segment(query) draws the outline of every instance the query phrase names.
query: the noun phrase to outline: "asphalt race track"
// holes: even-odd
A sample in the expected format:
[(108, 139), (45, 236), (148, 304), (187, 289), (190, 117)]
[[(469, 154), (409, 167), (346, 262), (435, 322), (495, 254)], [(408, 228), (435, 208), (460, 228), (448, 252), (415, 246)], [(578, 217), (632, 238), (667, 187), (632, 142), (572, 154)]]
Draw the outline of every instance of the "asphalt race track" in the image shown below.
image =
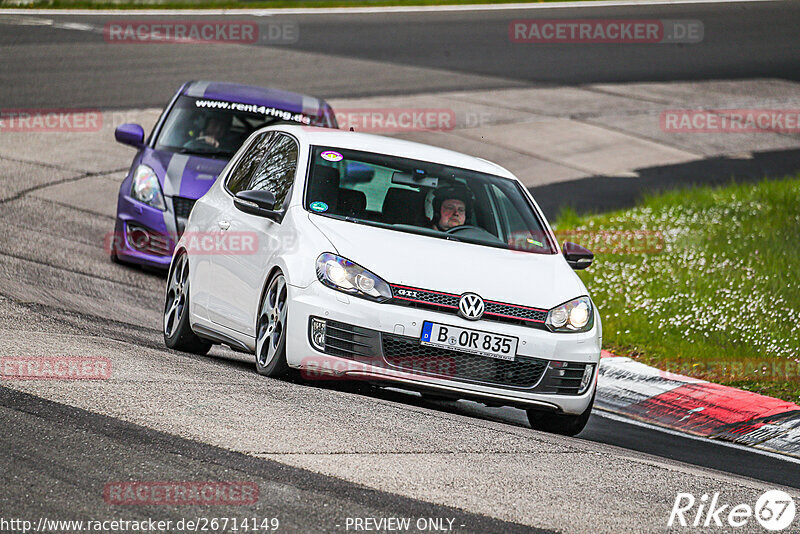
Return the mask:
[[(130, 46), (105, 43), (102, 32), (105, 23), (128, 20), (186, 20), (194, 17), (94, 16), (4, 16), (0, 44), (3, 48), (0, 96), (5, 107), (50, 106), (84, 106), (106, 108), (160, 107), (183, 81), (195, 78), (226, 79), (305, 92), (326, 98), (471, 89), (606, 82), (759, 78), (800, 79), (800, 54), (796, 39), (796, 22), (800, 17), (800, 6), (795, 2), (766, 2), (613, 7), (577, 9), (433, 13), (284, 15), (265, 17), (230, 16), (236, 20), (251, 20), (259, 23), (294, 22), (300, 27), (297, 43), (271, 46)], [(509, 42), (508, 25), (514, 19), (579, 18), (684, 19), (701, 21), (704, 28), (703, 45), (640, 45), (556, 44), (534, 46)], [(53, 20), (57, 25), (41, 25), (32, 19)]]
[[(596, 415), (578, 438), (563, 438), (530, 430), (520, 410), (490, 409), (471, 403), (431, 401), (396, 390), (357, 385), (265, 379), (256, 374), (251, 356), (216, 347), (206, 358), (165, 350), (161, 333), (164, 279), (161, 275), (110, 263), (102, 245), (104, 236), (113, 230), (114, 197), (133, 152), (113, 142), (110, 129), (101, 137), (43, 133), (0, 139), (0, 356), (92, 356), (111, 360), (111, 380), (91, 382), (4, 381), (0, 390), (1, 518), (177, 520), (202, 517), (277, 517), (286, 532), (348, 532), (354, 518), (439, 518), (455, 532), (664, 532), (677, 493), (720, 493), (725, 503), (753, 503), (768, 488), (800, 488), (800, 464), (738, 448), (677, 436)], [(796, 23), (800, 18), (800, 3), (760, 2), (591, 9), (593, 17), (696, 19), (703, 21), (708, 46), (688, 53), (686, 45), (650, 47), (577, 46), (531, 50), (507, 42), (507, 21), (518, 18), (586, 16), (575, 10), (279, 16), (299, 23), (301, 39), (291, 46), (109, 45), (97, 31), (111, 16), (0, 15), (0, 108), (84, 107), (125, 110), (161, 107), (183, 80), (205, 78), (277, 86), (333, 98), (611, 81), (690, 80), (766, 77), (800, 80)], [(241, 506), (119, 506), (104, 501), (104, 486), (119, 481), (188, 481), (251, 481), (259, 486), (258, 502)], [(754, 522), (736, 532), (764, 531)], [(156, 118), (148, 111), (137, 118), (144, 124)]]

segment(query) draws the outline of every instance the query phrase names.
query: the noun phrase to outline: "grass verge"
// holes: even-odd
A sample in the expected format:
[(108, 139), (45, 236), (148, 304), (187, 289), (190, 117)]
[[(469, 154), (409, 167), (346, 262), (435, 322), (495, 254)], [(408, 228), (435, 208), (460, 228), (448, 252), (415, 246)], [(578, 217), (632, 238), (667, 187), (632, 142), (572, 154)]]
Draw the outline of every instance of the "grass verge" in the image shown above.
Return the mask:
[(722, 188), (694, 188), (648, 197), (636, 208), (612, 213), (580, 217), (570, 210), (560, 214), (556, 227), (561, 240), (571, 240), (595, 250), (595, 264), (580, 274), (598, 306), (603, 320), (604, 347), (617, 354), (628, 356), (662, 369), (725, 384), (800, 404), (800, 176), (777, 181), (732, 185)]

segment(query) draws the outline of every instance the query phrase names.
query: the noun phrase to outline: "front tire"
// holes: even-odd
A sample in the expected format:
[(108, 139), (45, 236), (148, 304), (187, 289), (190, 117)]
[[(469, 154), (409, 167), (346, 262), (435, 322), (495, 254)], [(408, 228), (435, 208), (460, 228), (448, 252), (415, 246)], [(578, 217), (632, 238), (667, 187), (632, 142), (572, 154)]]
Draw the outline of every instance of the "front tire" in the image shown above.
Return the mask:
[(183, 253), (175, 260), (175, 267), (169, 277), (166, 294), (163, 321), (163, 330), (165, 343), (168, 348), (191, 353), (203, 355), (210, 350), (212, 343), (204, 340), (196, 335), (191, 329), (189, 322), (189, 264), (187, 255)]
[(595, 397), (594, 393), (591, 400), (583, 413), (577, 415), (557, 414), (544, 412), (528, 409), (527, 414), (530, 425), (533, 429), (566, 436), (574, 436), (580, 433), (585, 427), (590, 417)]
[(286, 339), (287, 335), (286, 324), (288, 313), (288, 289), (285, 278), (279, 271), (270, 281), (259, 308), (259, 313), (257, 325), (256, 362), (256, 369), (259, 374), (271, 377), (278, 377), (288, 374), (289, 368), (286, 358)]

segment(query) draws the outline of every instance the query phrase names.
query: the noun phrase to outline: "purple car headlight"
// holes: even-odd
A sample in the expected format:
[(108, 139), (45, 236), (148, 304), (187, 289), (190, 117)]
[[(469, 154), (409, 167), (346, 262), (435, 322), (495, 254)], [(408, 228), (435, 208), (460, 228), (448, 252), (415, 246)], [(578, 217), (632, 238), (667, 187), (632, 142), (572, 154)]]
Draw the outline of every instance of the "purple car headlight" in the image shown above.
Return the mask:
[(162, 192), (155, 172), (148, 165), (139, 165), (136, 169), (134, 173), (132, 182), (131, 195), (137, 200), (162, 211), (166, 211), (166, 206)]
[(323, 253), (317, 258), (316, 271), (318, 279), (324, 284), (334, 289), (357, 296), (380, 301), (391, 299), (392, 295), (390, 287), (383, 279), (360, 266), (346, 259), (331, 253)]

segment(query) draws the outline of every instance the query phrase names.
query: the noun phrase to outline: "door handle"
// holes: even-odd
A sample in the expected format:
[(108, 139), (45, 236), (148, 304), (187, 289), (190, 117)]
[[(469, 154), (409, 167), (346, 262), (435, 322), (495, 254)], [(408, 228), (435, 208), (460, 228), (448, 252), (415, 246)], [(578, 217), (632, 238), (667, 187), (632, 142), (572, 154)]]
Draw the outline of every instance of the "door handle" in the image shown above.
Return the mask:
[(220, 229), (224, 231), (228, 230), (230, 226), (230, 222), (228, 221), (222, 220), (217, 222)]

